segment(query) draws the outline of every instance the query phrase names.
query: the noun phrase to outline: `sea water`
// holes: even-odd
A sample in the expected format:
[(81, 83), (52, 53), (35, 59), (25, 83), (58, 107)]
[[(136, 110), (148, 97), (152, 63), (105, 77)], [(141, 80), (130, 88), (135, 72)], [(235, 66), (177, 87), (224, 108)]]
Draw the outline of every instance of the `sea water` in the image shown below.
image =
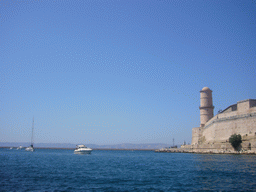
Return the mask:
[(0, 191), (209, 191), (256, 191), (256, 156), (250, 155), (225, 155), (203, 154), (173, 153), (156, 153), (152, 151), (111, 151), (95, 150), (89, 155), (84, 155), (74, 154), (74, 150), (46, 149), (36, 149), (35, 152), (28, 152), (24, 150), (6, 149), (0, 149)]

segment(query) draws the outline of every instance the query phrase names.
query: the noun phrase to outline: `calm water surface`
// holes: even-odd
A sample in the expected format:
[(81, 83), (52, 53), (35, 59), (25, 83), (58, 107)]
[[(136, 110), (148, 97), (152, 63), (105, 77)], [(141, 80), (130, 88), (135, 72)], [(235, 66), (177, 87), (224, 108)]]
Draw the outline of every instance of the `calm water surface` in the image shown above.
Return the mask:
[(61, 150), (39, 149), (32, 153), (24, 150), (18, 150), (0, 149), (0, 191), (208, 191), (256, 191), (256, 156), (244, 155), (209, 155), (173, 153), (155, 153), (151, 151), (93, 151), (91, 155), (80, 155), (74, 154), (72, 150)]

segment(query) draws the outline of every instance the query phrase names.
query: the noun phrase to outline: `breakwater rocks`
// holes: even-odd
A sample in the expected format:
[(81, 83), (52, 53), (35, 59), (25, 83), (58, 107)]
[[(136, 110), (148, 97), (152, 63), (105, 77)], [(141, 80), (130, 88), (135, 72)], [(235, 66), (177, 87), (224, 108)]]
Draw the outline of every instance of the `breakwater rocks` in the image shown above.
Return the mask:
[(208, 149), (203, 150), (193, 149), (189, 149), (175, 148), (177, 149), (169, 148), (165, 148), (161, 149), (155, 150), (155, 152), (160, 153), (189, 153), (206, 154), (237, 154), (252, 155), (256, 155), (256, 151), (246, 151), (242, 150), (238, 151), (230, 150), (220, 150), (214, 149), (216, 150)]

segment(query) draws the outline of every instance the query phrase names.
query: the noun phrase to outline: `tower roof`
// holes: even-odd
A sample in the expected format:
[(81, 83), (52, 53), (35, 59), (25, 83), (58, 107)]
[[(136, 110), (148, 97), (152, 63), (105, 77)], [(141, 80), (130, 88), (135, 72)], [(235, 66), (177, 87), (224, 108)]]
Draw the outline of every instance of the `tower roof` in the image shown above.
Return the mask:
[(207, 87), (205, 87), (201, 90), (204, 91), (212, 91)]

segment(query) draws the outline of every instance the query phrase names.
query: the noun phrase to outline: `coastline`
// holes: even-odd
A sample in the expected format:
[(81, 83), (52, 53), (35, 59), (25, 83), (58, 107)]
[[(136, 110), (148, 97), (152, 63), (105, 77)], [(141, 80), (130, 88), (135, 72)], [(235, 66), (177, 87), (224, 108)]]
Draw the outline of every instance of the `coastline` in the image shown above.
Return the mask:
[[(160, 149), (125, 149), (103, 148), (95, 148), (94, 151), (152, 151), (158, 153), (185, 153), (204, 154), (226, 154), (245, 155), (256, 155), (256, 152), (250, 151), (236, 151), (232, 150), (226, 151), (198, 151), (188, 150), (180, 148)], [(63, 148), (45, 147), (39, 147), (34, 149), (46, 149), (63, 150), (75, 150), (75, 148)], [(0, 148), (4, 148), (7, 149), (11, 147), (7, 146), (1, 146)]]
[[(96, 149), (91, 148), (95, 151), (98, 150), (113, 151), (155, 151), (155, 149), (123, 149), (107, 148), (94, 148)], [(46, 147), (36, 147), (33, 149), (50, 149), (65, 150), (75, 150), (75, 148), (62, 148)], [(0, 148), (10, 148), (10, 146), (1, 146)], [(15, 148), (17, 147), (12, 147)]]
[(159, 149), (154, 151), (157, 153), (187, 153), (204, 154), (228, 154), (245, 155), (256, 155), (256, 152), (252, 151), (242, 151), (226, 150), (227, 151), (223, 150), (221, 151), (219, 150), (213, 151), (215, 150), (209, 151), (193, 151), (193, 149), (188, 150), (188, 149), (177, 148), (175, 149)]

